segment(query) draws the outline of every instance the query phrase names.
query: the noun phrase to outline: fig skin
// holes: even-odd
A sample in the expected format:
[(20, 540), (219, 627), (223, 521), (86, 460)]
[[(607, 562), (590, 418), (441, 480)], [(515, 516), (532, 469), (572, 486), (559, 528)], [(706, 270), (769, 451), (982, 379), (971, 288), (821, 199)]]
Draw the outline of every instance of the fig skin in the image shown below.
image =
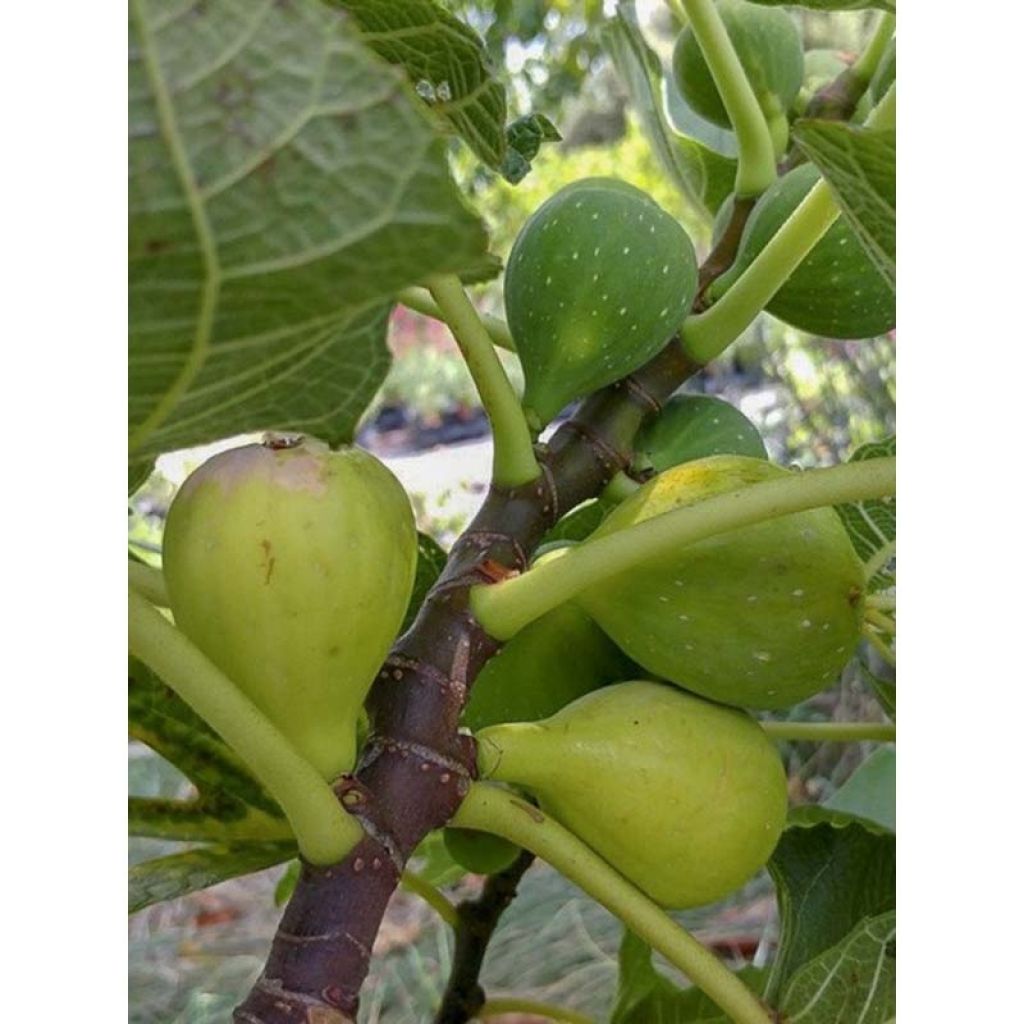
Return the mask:
[(742, 885), (766, 863), (784, 827), (787, 808), (786, 778), (779, 755), (761, 727), (745, 712), (710, 702), (661, 683), (629, 681), (591, 692), (542, 722), (495, 725), (477, 736), (481, 776), (522, 786), (537, 797), (541, 809), (563, 824), (660, 905), (672, 910), (712, 903)]
[[(710, 699), (748, 708), (782, 708), (798, 703), (832, 684), (856, 649), (860, 634), (865, 583), (863, 567), (837, 514), (829, 507), (772, 519), (681, 547), (673, 556), (635, 566), (583, 592), (577, 600), (619, 647), (649, 672)], [(664, 471), (622, 502), (587, 540), (603, 536), (658, 515), (751, 484), (780, 477), (790, 472), (761, 459), (722, 455), (691, 461)]]
[(401, 624), (413, 584), (417, 554), (415, 525), (409, 499), (392, 473), (369, 453), (352, 447), (333, 451), (319, 441), (304, 439), (296, 443), (273, 442), (243, 446), (214, 456), (190, 475), (170, 506), (164, 538), (164, 571), (176, 624), (270, 719), (327, 780), (353, 768), (356, 752), (356, 724), (367, 692)]
[(687, 232), (644, 191), (614, 178), (588, 178), (570, 184), (547, 199), (527, 221), (511, 249), (505, 274), (504, 297), (509, 327), (522, 363), (525, 382), (523, 405), (532, 428), (537, 432), (571, 402), (631, 373), (659, 352), (688, 313), (698, 285), (696, 256)]

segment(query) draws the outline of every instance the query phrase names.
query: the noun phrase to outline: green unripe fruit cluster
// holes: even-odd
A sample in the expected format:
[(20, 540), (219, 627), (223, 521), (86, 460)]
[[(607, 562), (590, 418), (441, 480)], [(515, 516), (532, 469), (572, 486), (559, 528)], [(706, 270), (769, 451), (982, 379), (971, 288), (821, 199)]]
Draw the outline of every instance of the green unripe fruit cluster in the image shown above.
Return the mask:
[[(812, 334), (828, 338), (854, 339), (874, 337), (890, 331), (896, 324), (895, 294), (866, 253), (846, 217), (842, 214), (798, 266), (766, 306), (767, 311), (786, 323)], [(719, 298), (766, 246), (820, 178), (820, 174), (812, 164), (802, 164), (776, 181), (758, 200), (744, 228), (735, 262), (708, 290), (712, 298)]]
[(212, 457), (187, 479), (170, 507), (164, 537), (164, 569), (175, 623), (266, 715), (327, 780), (353, 768), (356, 754), (356, 724), (367, 692), (401, 624), (413, 585), (417, 554), (414, 518), (407, 496), (392, 473), (371, 455), (354, 447), (333, 451), (321, 443), (307, 439), (294, 444), (271, 443), (247, 445)]
[[(796, 25), (785, 11), (762, 6), (742, 0), (718, 0), (716, 7), (741, 64), (772, 132), (777, 154), (784, 150), (788, 132), (786, 114), (799, 93), (804, 75), (802, 43)], [(676, 84), (682, 96), (695, 112), (723, 129), (732, 127), (723, 101), (693, 30), (688, 26), (678, 38), (673, 55), (673, 71)]]
[[(581, 593), (579, 603), (631, 658), (652, 673), (709, 698), (744, 708), (782, 708), (805, 699), (832, 683), (854, 652), (860, 633), (864, 587), (863, 567), (836, 512), (828, 507), (768, 520), (685, 546), (670, 557), (634, 566)], [(611, 513), (591, 537), (596, 539), (659, 515), (752, 484), (785, 476), (787, 471), (762, 460), (735, 456), (716, 456), (673, 467), (648, 482)]]
[(542, 722), (496, 725), (477, 736), (481, 775), (522, 786), (534, 794), (543, 808), (663, 907), (680, 909), (712, 902), (742, 885), (768, 860), (784, 825), (787, 803), (786, 779), (778, 754), (758, 724), (744, 712), (714, 704), (660, 683), (631, 681), (594, 691)]
[(525, 384), (523, 403), (532, 427), (538, 431), (571, 402), (631, 373), (653, 357), (666, 343), (688, 313), (697, 288), (697, 265), (693, 246), (683, 228), (642, 190), (612, 178), (589, 178), (573, 183), (553, 195), (530, 217), (514, 243), (505, 273), (504, 294), (508, 322), (523, 368)]

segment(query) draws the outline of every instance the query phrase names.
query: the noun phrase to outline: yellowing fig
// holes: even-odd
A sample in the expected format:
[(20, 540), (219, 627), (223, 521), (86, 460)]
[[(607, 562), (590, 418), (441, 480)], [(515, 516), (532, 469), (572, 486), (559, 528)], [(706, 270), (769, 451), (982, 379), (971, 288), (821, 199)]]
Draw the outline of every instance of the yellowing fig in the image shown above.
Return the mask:
[(164, 570), (176, 624), (282, 731), (327, 780), (353, 768), (356, 751), (356, 724), (367, 692), (401, 624), (413, 583), (417, 553), (413, 514), (406, 494), (391, 472), (367, 452), (353, 448), (332, 451), (320, 442), (306, 439), (292, 445), (274, 441), (240, 447), (212, 457), (187, 479), (170, 507), (164, 539)]
[[(778, 708), (797, 703), (831, 684), (854, 652), (860, 633), (864, 588), (863, 567), (836, 512), (828, 507), (773, 519), (681, 547), (673, 556), (635, 566), (583, 592), (577, 600), (599, 625), (635, 661), (654, 674), (714, 700), (745, 707)], [(760, 459), (723, 454), (668, 468), (620, 504), (591, 536), (597, 538), (661, 514), (751, 484), (784, 476), (787, 471)]]
[(542, 722), (495, 725), (477, 735), (481, 776), (523, 786), (537, 797), (541, 808), (577, 835), (656, 902), (677, 909), (713, 902), (743, 884), (767, 861), (782, 831), (787, 811), (786, 779), (778, 754), (760, 726), (744, 712), (715, 704), (662, 684), (634, 680), (593, 691)]

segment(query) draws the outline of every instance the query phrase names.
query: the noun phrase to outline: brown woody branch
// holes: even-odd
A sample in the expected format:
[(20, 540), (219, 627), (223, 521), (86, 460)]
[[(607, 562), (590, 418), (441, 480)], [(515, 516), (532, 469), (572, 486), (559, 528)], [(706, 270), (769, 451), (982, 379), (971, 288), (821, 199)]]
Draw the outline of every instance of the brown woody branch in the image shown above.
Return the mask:
[(515, 897), (519, 882), (534, 860), (534, 855), (524, 849), (507, 868), (488, 877), (480, 896), (475, 899), (462, 901), (457, 905), (458, 923), (455, 935), (455, 945), (452, 968), (434, 1024), (468, 1024), (486, 1003), (486, 995), (479, 978), (488, 945), (502, 915)]
[(700, 366), (686, 358), (678, 338), (673, 338), (662, 352), (634, 374), (593, 395), (538, 453), (543, 472), (537, 481), (512, 489), (492, 487), (478, 515), (453, 547), (445, 569), (409, 630), (398, 640), (376, 680), (367, 703), (373, 729), (354, 774), (340, 778), (334, 786), (344, 807), (361, 820), (366, 836), (342, 863), (325, 869), (306, 864), (276, 934), (264, 971), (234, 1016), (236, 1024), (344, 1024), (354, 1019), (376, 932), (408, 856), (427, 833), (446, 824), (458, 807), (475, 773), (475, 743), (458, 732), (459, 717), (475, 677), (500, 645), (486, 634), (468, 611), (469, 588), (501, 575), (522, 572), (543, 535), (564, 513), (600, 492), (617, 472), (629, 466), (633, 439), (640, 425)]

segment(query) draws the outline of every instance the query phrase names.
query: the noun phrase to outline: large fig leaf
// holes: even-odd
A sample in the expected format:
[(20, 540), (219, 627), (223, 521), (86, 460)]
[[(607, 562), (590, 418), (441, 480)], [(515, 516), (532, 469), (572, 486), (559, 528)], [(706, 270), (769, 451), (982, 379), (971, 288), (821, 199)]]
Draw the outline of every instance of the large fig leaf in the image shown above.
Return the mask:
[(846, 1021), (856, 1021), (860, 1024), (886, 1024), (895, 1018), (896, 918), (894, 911), (862, 919), (841, 941), (802, 967), (790, 980), (780, 1002), (781, 1018), (794, 1024), (833, 1024)]
[(449, 174), (443, 140), (404, 76), (364, 46), (347, 17), (314, 0), (268, 3), (131, 0), (129, 25), (129, 456), (136, 475), (158, 453), (240, 432), (274, 428), (307, 430), (335, 443), (350, 439), (357, 420), (382, 380), (388, 365), (385, 335), (389, 296), (429, 274), (479, 267), (487, 249), (483, 226), (464, 204)]
[(895, 909), (895, 836), (879, 826), (835, 810), (812, 808), (813, 814), (794, 813), (768, 865), (777, 889), (780, 919), (780, 944), (766, 989), (770, 1003), (787, 990), (792, 979), (806, 965), (844, 939), (863, 919)]
[[(896, 537), (896, 497), (873, 499), (855, 504), (845, 504), (836, 507), (860, 560), (873, 569), (868, 588), (874, 591), (891, 588), (896, 581), (890, 565)], [(891, 436), (880, 441), (861, 445), (850, 457), (848, 461), (852, 462), (881, 457), (894, 457), (896, 453), (896, 436)]]
[(459, 134), (481, 160), (493, 169), (501, 169), (506, 153), (507, 138), (505, 129), (506, 99), (504, 87), (494, 76), (483, 41), (473, 29), (456, 18), (436, 0), (326, 0), (330, 5), (348, 10), (362, 29), (362, 40), (387, 61), (404, 69), (419, 96)]
[(829, 120), (802, 120), (795, 125), (793, 136), (798, 145), (822, 172), (867, 254), (895, 293), (896, 287), (896, 130), (876, 130)]
[(892, 832), (896, 830), (896, 750), (889, 745), (874, 751), (853, 773), (850, 777), (826, 802), (825, 807), (873, 822)]

